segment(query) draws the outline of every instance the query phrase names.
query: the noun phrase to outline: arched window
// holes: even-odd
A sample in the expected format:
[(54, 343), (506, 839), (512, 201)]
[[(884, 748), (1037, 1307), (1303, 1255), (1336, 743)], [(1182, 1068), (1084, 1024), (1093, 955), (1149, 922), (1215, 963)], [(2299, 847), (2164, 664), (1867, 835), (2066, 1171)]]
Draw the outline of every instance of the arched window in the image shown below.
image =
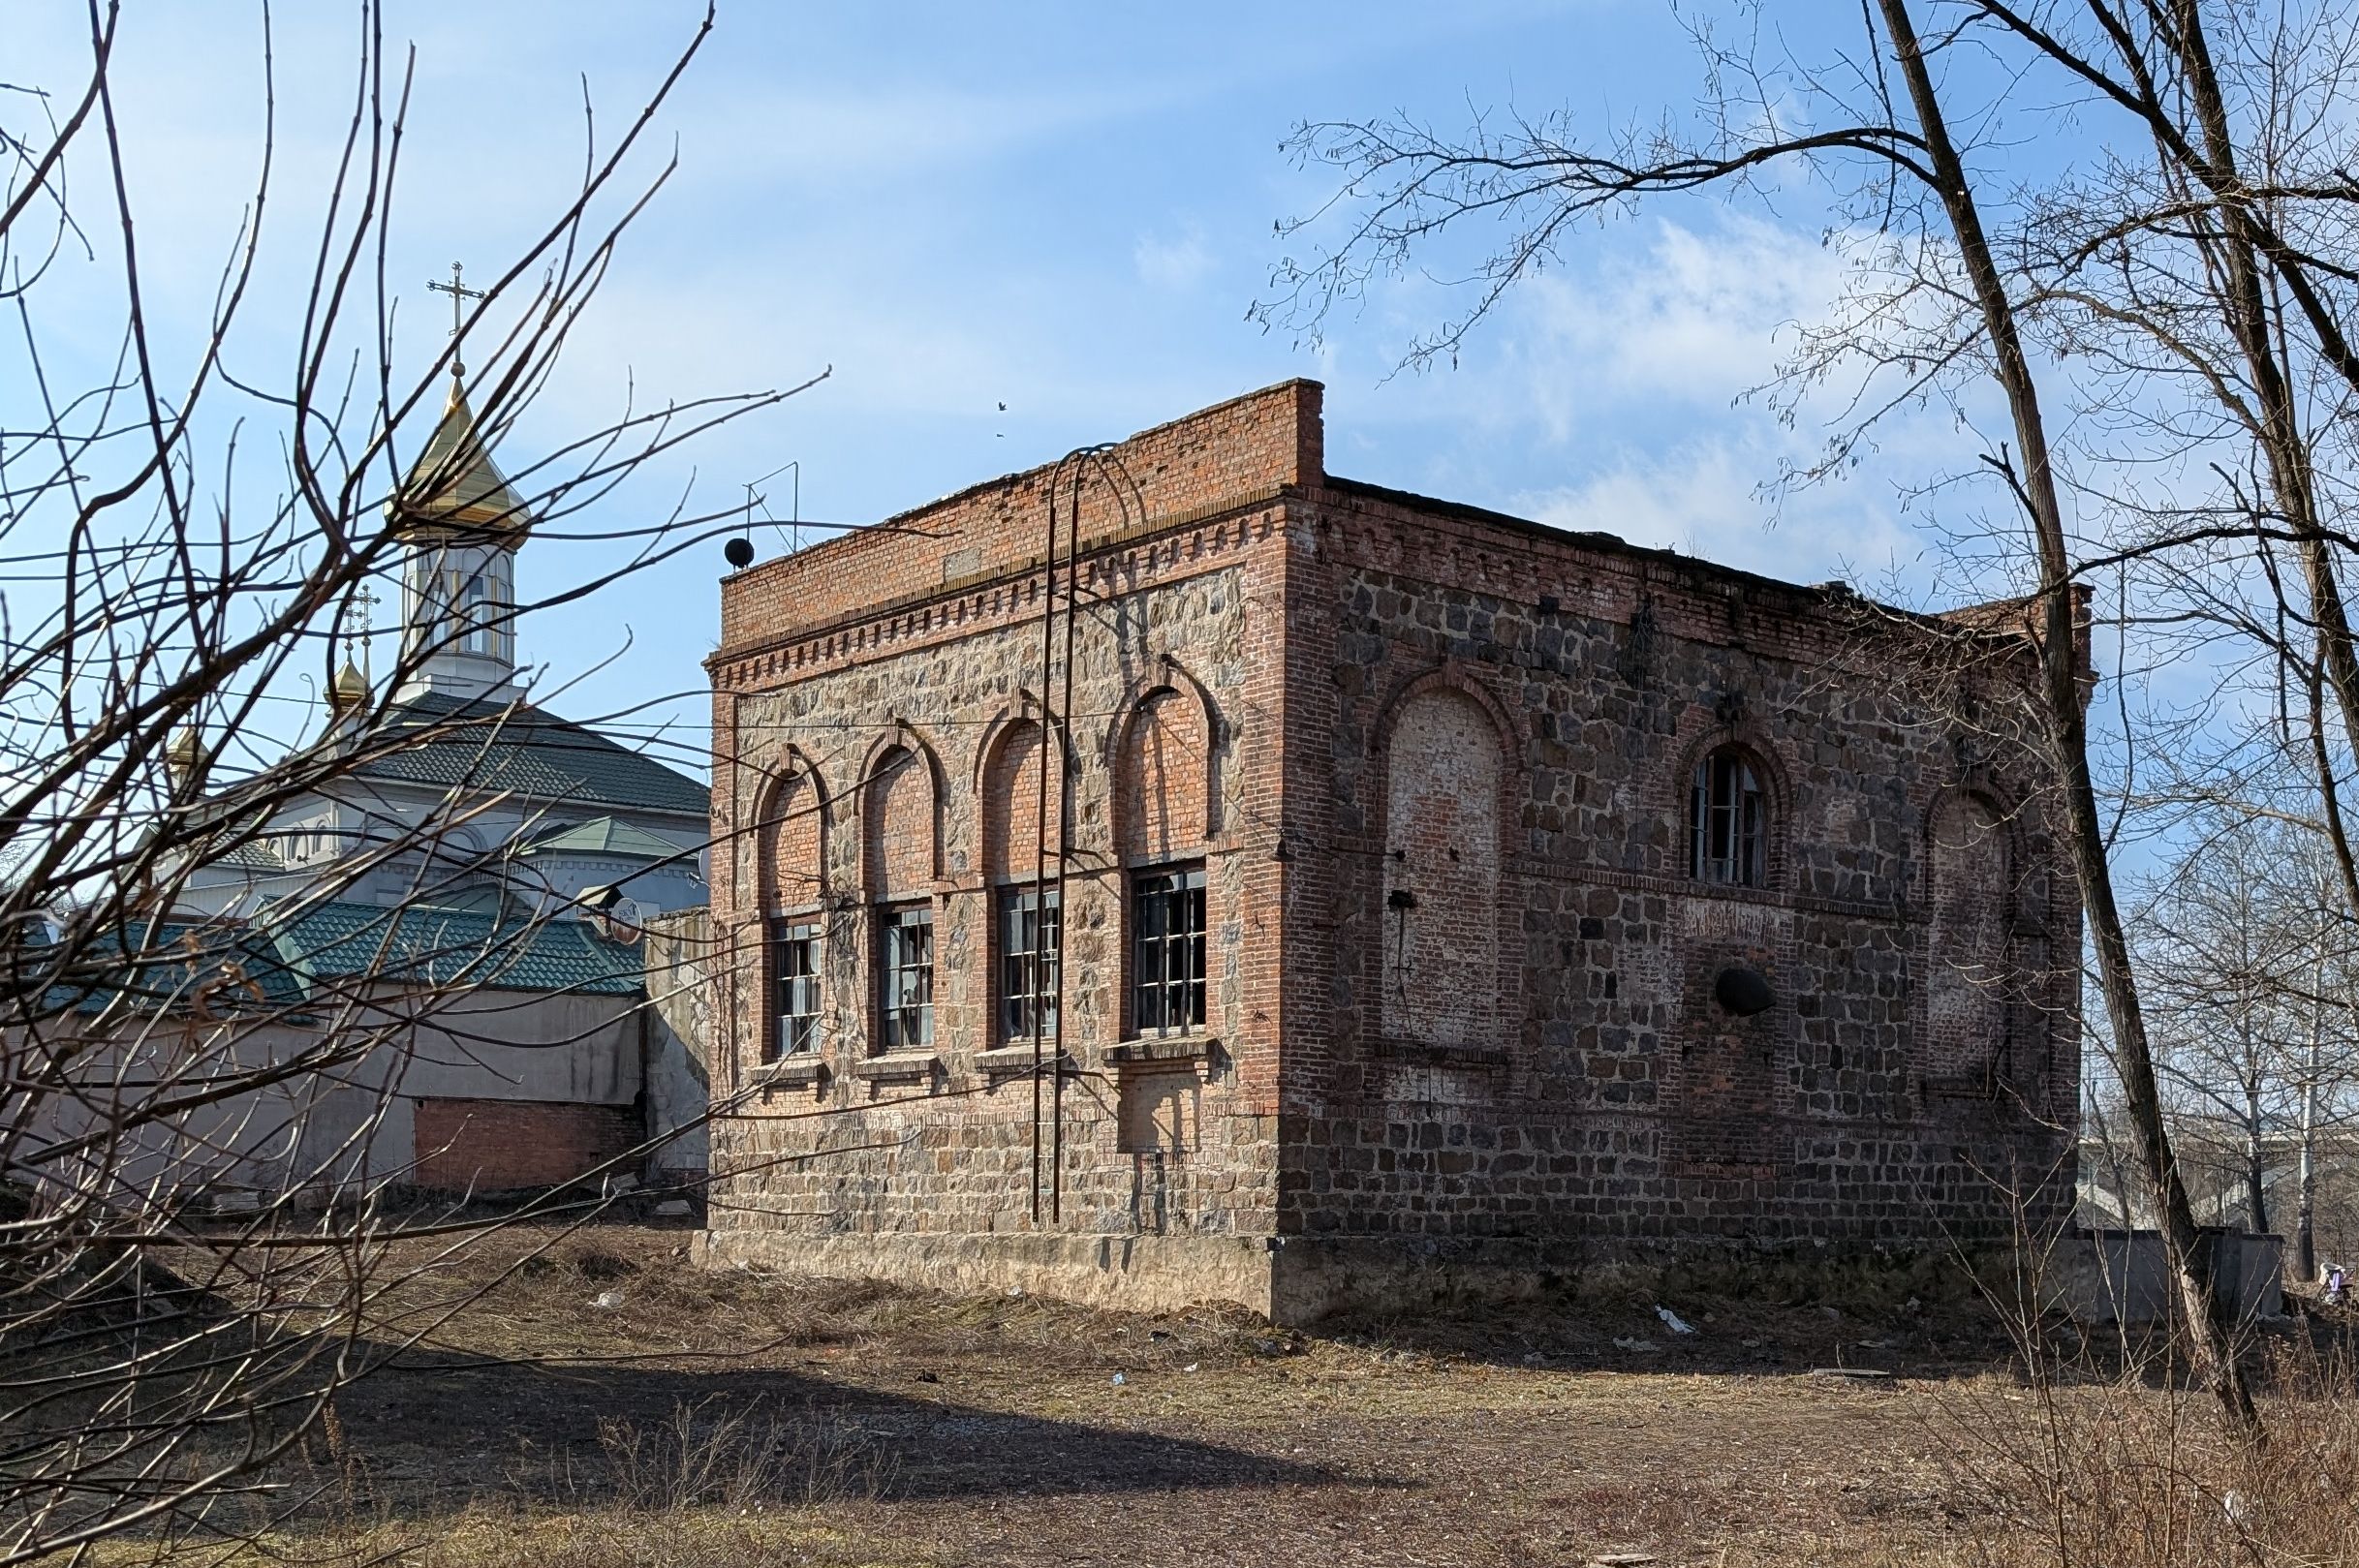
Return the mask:
[(999, 1040), (1017, 1044), (1037, 1033), (1052, 1039), (1057, 1035), (1062, 926), (1061, 892), (1053, 883), (1065, 836), (1065, 775), (1038, 722), (1018, 718), (998, 736), (983, 771), (983, 864), (986, 876), (1002, 881), (995, 893), (994, 949)]
[(824, 998), (821, 919), (816, 911), (825, 893), (825, 802), (816, 774), (792, 771), (776, 780), (759, 839), (761, 899), (769, 938), (769, 984), (772, 995), (769, 1028), (762, 1044), (765, 1061), (817, 1050), (821, 1038)]
[(1748, 753), (1738, 747), (1724, 746), (1713, 751), (1697, 763), (1692, 783), (1691, 820), (1691, 875), (1697, 879), (1726, 885), (1757, 887), (1766, 883), (1766, 803), (1756, 768)]
[(1937, 1078), (1951, 1079), (1986, 1071), (2002, 1058), (2006, 1044), (2009, 981), (2007, 909), (2012, 892), (2005, 822), (1991, 802), (1978, 795), (1961, 793), (1944, 801), (1935, 815), (1930, 848), (1932, 887), (1927, 983), (1928, 1068)]
[(1455, 689), (1436, 688), (1409, 696), (1392, 723), (1386, 753), (1386, 799), (1381, 1029), (1387, 1037), (1446, 1046), (1484, 1045), (1495, 1039), (1500, 1013), (1502, 780), (1505, 757), (1491, 719), (1475, 700)]
[(492, 607), (493, 589), (485, 570), (480, 569), (470, 572), (453, 574), (457, 580), (455, 624), (459, 634), (458, 648), (463, 652), (490, 655), (496, 651), (497, 627)]
[(1186, 1033), (1207, 1025), (1208, 885), (1202, 855), (1208, 832), (1213, 762), (1208, 716), (1199, 700), (1167, 686), (1145, 694), (1131, 716), (1117, 760), (1117, 844), (1133, 870), (1130, 879), (1131, 1029), (1137, 1035)]
[(877, 760), (866, 786), (864, 861), (868, 895), (871, 900), (879, 1030), (873, 1046), (882, 1052), (932, 1047), (935, 959), (931, 883), (937, 873), (937, 796), (929, 760), (907, 747), (894, 747)]

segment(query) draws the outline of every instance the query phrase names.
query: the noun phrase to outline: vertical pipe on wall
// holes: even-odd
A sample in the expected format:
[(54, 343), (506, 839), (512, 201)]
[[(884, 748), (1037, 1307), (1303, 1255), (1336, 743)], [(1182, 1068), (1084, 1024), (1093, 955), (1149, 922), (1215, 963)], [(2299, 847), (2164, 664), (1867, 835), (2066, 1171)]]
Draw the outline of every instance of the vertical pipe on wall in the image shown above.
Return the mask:
[[(1063, 1135), (1062, 1100), (1065, 1078), (1065, 1010), (1066, 969), (1062, 957), (1067, 874), (1070, 857), (1071, 803), (1069, 786), (1059, 797), (1058, 850), (1056, 874), (1057, 947), (1053, 997), (1060, 1029), (1050, 1098), (1052, 1121), (1050, 1212), (1052, 1222), (1061, 1219)], [(1084, 469), (1076, 463), (1068, 511), (1068, 527), (1063, 684), (1059, 704), (1058, 747), (1061, 778), (1070, 785), (1065, 760), (1070, 740), (1070, 720), (1072, 709), (1074, 623), (1077, 611), (1078, 526)], [(1035, 946), (1045, 949), (1044, 939)], [(1040, 929), (1044, 937), (1044, 919)]]
[(1038, 695), (1040, 770), (1036, 808), (1032, 966), (1027, 977), (1031, 994), (1031, 1182), (1030, 1215), (1036, 1226), (1041, 1218), (1041, 1126), (1044, 1009), (1041, 1004), (1041, 972), (1047, 842), (1046, 816), (1054, 735), (1050, 721), (1051, 663), (1055, 643), (1054, 606), (1057, 531), (1057, 484), (1063, 470), (1063, 463), (1047, 485), (1047, 526), (1043, 551), (1040, 678)]

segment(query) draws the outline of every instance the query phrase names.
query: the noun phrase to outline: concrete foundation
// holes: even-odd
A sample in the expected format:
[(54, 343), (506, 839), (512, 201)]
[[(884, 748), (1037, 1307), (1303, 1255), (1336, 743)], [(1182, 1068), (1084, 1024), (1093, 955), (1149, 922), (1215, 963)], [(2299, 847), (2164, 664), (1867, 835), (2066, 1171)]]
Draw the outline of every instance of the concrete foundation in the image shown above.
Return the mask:
[(1174, 1311), (1212, 1303), (1241, 1307), (1281, 1326), (1305, 1327), (1339, 1313), (1410, 1314), (1529, 1301), (1575, 1287), (1583, 1275), (1622, 1268), (1674, 1267), (1691, 1274), (1729, 1269), (1731, 1280), (1793, 1269), (1825, 1270), (1864, 1261), (1877, 1268), (1907, 1267), (1915, 1254), (1841, 1247), (1648, 1245), (1602, 1240), (1208, 1237), (887, 1233), (823, 1237), (727, 1228), (700, 1233), (694, 1245), (694, 1261), (703, 1267), (746, 1266), (823, 1278), (878, 1279), (967, 1296), (1003, 1295), (1010, 1289), (1096, 1307), (1138, 1311)]
[(1284, 1322), (1273, 1296), (1272, 1239), (1263, 1237), (1016, 1235), (899, 1233), (813, 1237), (777, 1232), (725, 1229), (700, 1232), (692, 1252), (702, 1267), (745, 1265), (826, 1278), (873, 1278), (971, 1296), (1000, 1294), (1014, 1289), (1099, 1307), (1142, 1311), (1172, 1311), (1206, 1303), (1228, 1304)]

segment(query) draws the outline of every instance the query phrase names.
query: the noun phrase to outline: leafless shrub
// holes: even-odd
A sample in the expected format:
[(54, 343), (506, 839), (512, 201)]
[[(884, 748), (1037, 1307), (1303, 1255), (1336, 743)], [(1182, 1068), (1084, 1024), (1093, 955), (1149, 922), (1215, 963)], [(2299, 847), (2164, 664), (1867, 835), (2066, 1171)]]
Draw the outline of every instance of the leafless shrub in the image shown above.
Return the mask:
[[(359, 693), (337, 678), (367, 597), (391, 598), (414, 547), (386, 518), (464, 477), (418, 458), (457, 377), (458, 339), (398, 333), (387, 261), (413, 63), (386, 43), (376, 5), (359, 8), (349, 99), (327, 191), (304, 210), (279, 189), (274, 96), (254, 105), (264, 133), (251, 184), (222, 193), (245, 214), (210, 309), (185, 327), (165, 317), (120, 130), (117, 4), (91, 5), (87, 55), (78, 80), (0, 86), (0, 308), (13, 322), (0, 360), (0, 534), (20, 577), (0, 617), (0, 1565), (138, 1534), (152, 1543), (262, 1530), (245, 1504), (302, 1507), (309, 1493), (257, 1489), (326, 1421), (335, 1390), (431, 1332), (437, 1317), (378, 1309), (408, 1267), (388, 1262), (391, 1240), (422, 1231), (453, 1248), (505, 1216), (401, 1217), (384, 1205), (402, 1173), (375, 1167), (368, 1152), (419, 1030), (485, 1038), (464, 1011), (555, 911), (487, 924), (392, 918), (361, 936), (350, 972), (327, 973), (236, 918), (190, 913), (186, 896), (199, 870), (269, 848), (275, 813), (335, 790), (376, 758), (433, 746), (462, 780), (423, 819), (382, 817), (280, 912), (296, 919), (372, 876), (393, 876), (416, 904), (500, 871), (465, 844), (470, 782), (520, 713), (514, 704), (424, 724), (395, 719), (392, 692), (456, 638), (502, 635), (537, 606), (581, 598), (720, 531), (685, 509), (630, 530), (599, 525), (587, 509), (647, 461), (718, 423), (792, 395), (772, 391), (620, 413), (509, 478), (547, 544), (604, 542), (539, 600), (457, 604)], [(641, 141), (711, 25), (710, 15), (618, 138), (586, 114), (583, 174), (518, 252), (485, 267), (465, 318), (477, 431), (493, 444), (545, 384), (631, 224), (670, 171)], [(65, 348), (90, 331), (93, 297), (112, 312), (113, 348), (93, 361)], [(293, 292), (264, 283), (283, 227), (306, 281)], [(271, 61), (266, 11), (256, 17), (258, 55)]]
[(2020, 1388), (1989, 1382), (1952, 1401), (1959, 1506), (1973, 1525), (1978, 1560), (1996, 1565), (2105, 1564), (2109, 1568), (2187, 1568), (2222, 1564), (2329, 1564), (2359, 1560), (2359, 1503), (2348, 1479), (2359, 1472), (2359, 1382), (2346, 1348), (2323, 1353), (2304, 1346), (2273, 1346), (2260, 1402), (2271, 1439), (2264, 1446), (2242, 1442), (2208, 1414), (2159, 1346), (2108, 1370), (2088, 1351), (2047, 1356), (2051, 1372)]
[(597, 1437), (605, 1461), (603, 1483), (613, 1505), (631, 1514), (674, 1514), (712, 1507), (738, 1513), (779, 1507), (805, 1508), (851, 1500), (872, 1500), (890, 1480), (890, 1458), (876, 1442), (823, 1411), (810, 1410), (798, 1421), (728, 1408), (713, 1400), (676, 1404), (668, 1420), (651, 1427), (613, 1417), (600, 1420)]

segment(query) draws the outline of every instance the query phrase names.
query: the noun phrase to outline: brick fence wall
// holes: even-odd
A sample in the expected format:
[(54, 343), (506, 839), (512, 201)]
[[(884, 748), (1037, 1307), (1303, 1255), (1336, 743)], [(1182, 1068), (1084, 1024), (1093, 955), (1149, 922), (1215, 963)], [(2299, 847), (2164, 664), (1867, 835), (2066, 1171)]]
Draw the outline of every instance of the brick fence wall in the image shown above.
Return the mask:
[[(415, 1101), (416, 1185), (437, 1192), (488, 1194), (561, 1185), (632, 1150), (642, 1138), (640, 1115), (634, 1106), (427, 1096)], [(636, 1168), (624, 1165), (618, 1172), (636, 1177)]]

